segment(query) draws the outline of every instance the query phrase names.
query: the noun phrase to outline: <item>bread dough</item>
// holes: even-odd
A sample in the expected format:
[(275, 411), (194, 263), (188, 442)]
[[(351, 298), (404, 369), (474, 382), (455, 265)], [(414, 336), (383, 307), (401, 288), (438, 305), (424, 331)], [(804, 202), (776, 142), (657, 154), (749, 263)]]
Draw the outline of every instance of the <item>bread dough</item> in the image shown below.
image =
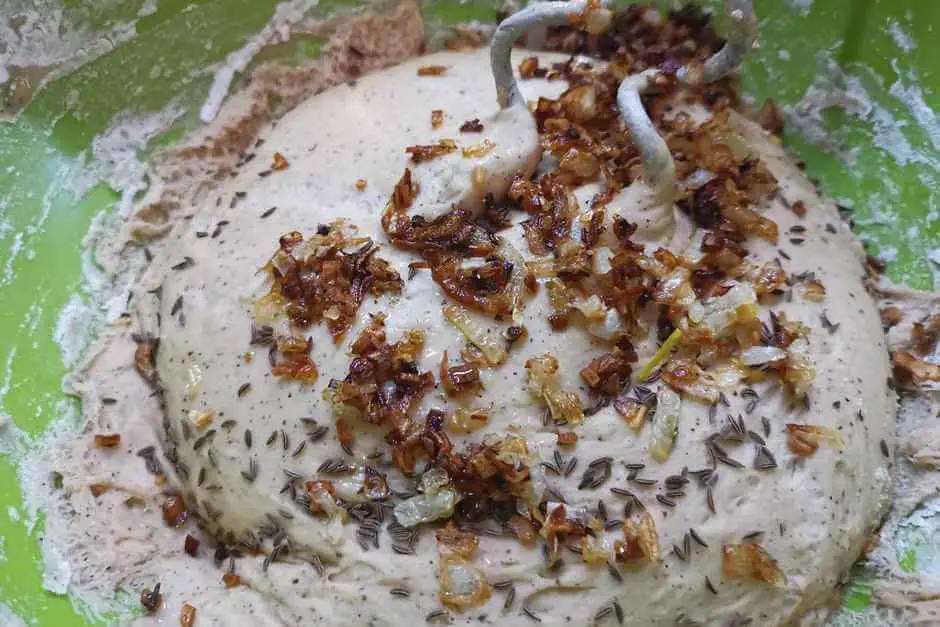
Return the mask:
[[(343, 218), (381, 246), (380, 254), (405, 278), (415, 255), (389, 245), (378, 219), (407, 162), (404, 147), (452, 137), (464, 148), (492, 138), (494, 164), (509, 152), (528, 169), (536, 143), (531, 120), (515, 109), (500, 129), (487, 124), (497, 105), (486, 50), (424, 56), (318, 94), (269, 125), (263, 91), (237, 94), (226, 105), (243, 105), (242, 118), (227, 128), (225, 119), (199, 133), (208, 142), (155, 170), (149, 201), (121, 235), (99, 242), (97, 256), (116, 283), (134, 276), (130, 312), (107, 331), (67, 387), (82, 397), (86, 420), (80, 433), (59, 434), (48, 454), (23, 471), (33, 495), (46, 497), (44, 557), (59, 559), (82, 598), (111, 608), (114, 590), (140, 591), (160, 582), (164, 595), (157, 619), (174, 621), (183, 602), (198, 608), (197, 625), (421, 625), (440, 608), (435, 524), (422, 526), (412, 555), (395, 554), (385, 528), (378, 549), (363, 550), (353, 521), (341, 526), (305, 514), (285, 490), (286, 470), (311, 479), (330, 457), (360, 462), (374, 450), (387, 451), (378, 431), (358, 430), (352, 457), (343, 456), (322, 391), (329, 381), (347, 374), (349, 345), (373, 314), (384, 313), (390, 342), (416, 326), (428, 334), (420, 365), (436, 374), (444, 349), (454, 358), (466, 340), (440, 313), (449, 300), (424, 270), (405, 282), (401, 294), (365, 299), (357, 323), (336, 346), (322, 324), (308, 329), (320, 378), (311, 386), (273, 378), (264, 349), (249, 345), (253, 301), (266, 289), (259, 273), (285, 232), (314, 233), (319, 225)], [(659, 536), (660, 560), (634, 569), (590, 566), (562, 547), (562, 567), (547, 571), (541, 547), (527, 548), (509, 535), (481, 535), (475, 562), (490, 583), (512, 581), (514, 599), (499, 585), (484, 605), (433, 619), (457, 624), (562, 625), (617, 621), (616, 600), (625, 624), (648, 626), (683, 624), (812, 624), (823, 621), (840, 584), (886, 509), (887, 464), (881, 447), (893, 445), (894, 398), (879, 318), (862, 281), (862, 250), (838, 216), (771, 137), (743, 117), (731, 115), (736, 131), (777, 177), (781, 192), (758, 209), (780, 227), (779, 245), (750, 241), (751, 261), (761, 263), (779, 257), (788, 275), (812, 272), (826, 287), (825, 303), (806, 301), (795, 286), (793, 299), (774, 303), (773, 309), (807, 325), (815, 371), (808, 409), (790, 407), (777, 387), (754, 385), (760, 401), (733, 387), (711, 423), (709, 406), (686, 398), (682, 403), (676, 445), (664, 464), (649, 456), (650, 426), (634, 432), (609, 405), (577, 425), (578, 446), (559, 447), (566, 464), (579, 460), (570, 476), (555, 476), (535, 462), (555, 463), (556, 429), (543, 423), (543, 405), (527, 390), (525, 360), (551, 351), (560, 363), (559, 386), (591, 403), (578, 370), (610, 348), (596, 338), (605, 330), (573, 324), (564, 332), (549, 332), (545, 287), (529, 300), (519, 320), (529, 331), (500, 367), (482, 370), (483, 390), (463, 403), (487, 411), (488, 425), (472, 435), (449, 434), (458, 449), (491, 433), (525, 436), (539, 483), (593, 513), (602, 499), (611, 519), (620, 517), (626, 500), (609, 489), (627, 486), (653, 515)], [(272, 70), (263, 76), (291, 107), (303, 94), (416, 53), (423, 39), (418, 8), (406, 4), (385, 15), (352, 17), (324, 49), (324, 63), (308, 71)], [(719, 465), (710, 513), (704, 485), (692, 480), (671, 509), (662, 502), (664, 478), (708, 466), (704, 441), (727, 421), (726, 415), (738, 416), (760, 437), (767, 417), (766, 446), (776, 455), (776, 470), (754, 469), (754, 442), (724, 445), (744, 469)], [(633, 241), (694, 256), (698, 243), (691, 222), (672, 206), (652, 206), (650, 190), (640, 181), (618, 193), (607, 209), (639, 225)], [(779, 586), (722, 576), (722, 548), (756, 533), (787, 579)], [(846, 445), (841, 453), (823, 444), (813, 456), (798, 459), (786, 448), (786, 423), (821, 424), (837, 431)], [(157, 367), (164, 394), (157, 396), (132, 367), (136, 333), (160, 336)], [(234, 561), (217, 540), (235, 546), (263, 528), (292, 548), (273, 561), (244, 550)], [(474, 171), (460, 168), (440, 194), (427, 194), (437, 179), (414, 166), (428, 198), (470, 198), (470, 210), (479, 211), (480, 193), (461, 194)], [(170, 528), (160, 521), (160, 503), (169, 492), (182, 492), (194, 514), (186, 528)], [(612, 457), (611, 478), (595, 489), (577, 489), (591, 459)], [(557, 96), (569, 86), (564, 81), (536, 79), (520, 83), (527, 100)], [(456, 406), (438, 387), (427, 395), (415, 415)], [(514, 227), (500, 234), (530, 259), (518, 222), (527, 216), (513, 214)], [(627, 464), (646, 464), (641, 476), (659, 481), (646, 489), (629, 482)], [(635, 338), (640, 365), (651, 359), (659, 341)], [(497, 339), (508, 324), (476, 315), (476, 322)], [(117, 448), (97, 448), (94, 434), (121, 434)], [(329, 434), (312, 442), (304, 419), (315, 419)], [(600, 188), (590, 183), (575, 191), (582, 208)], [(164, 421), (178, 442), (172, 473)], [(193, 559), (182, 550), (188, 534), (202, 541)], [(126, 245), (126, 234), (154, 238), (147, 248)], [(460, 133), (462, 123), (482, 119), (483, 133)], [(446, 66), (441, 76), (417, 76), (420, 66)], [(709, 546), (683, 545), (690, 528)], [(228, 589), (222, 577), (233, 568), (241, 584)], [(801, 219), (785, 205), (804, 201), (807, 215)], [(197, 514), (218, 539), (205, 535), (192, 524)], [(431, 110), (443, 110), (443, 126), (431, 128)], [(539, 53), (541, 67), (568, 57)], [(392, 488), (403, 491), (409, 483), (392, 471)], [(276, 152), (290, 165), (272, 172)], [(48, 486), (52, 472), (59, 473), (62, 488)], [(140, 453), (152, 448), (153, 461), (145, 465)], [(820, 314), (841, 326), (832, 334)], [(386, 470), (384, 454), (368, 462)], [(150, 617), (136, 616), (131, 623), (152, 624)], [(251, 144), (261, 126), (264, 144)], [(600, 535), (624, 537), (616, 527)], [(230, 178), (227, 166), (242, 162)]]
[[(420, 369), (436, 372), (443, 352), (458, 353), (465, 339), (440, 313), (448, 300), (426, 271), (405, 282), (401, 294), (365, 299), (356, 324), (336, 346), (322, 324), (308, 329), (320, 378), (309, 387), (273, 377), (262, 349), (250, 362), (251, 302), (264, 291), (258, 272), (277, 247), (278, 236), (294, 230), (310, 236), (320, 225), (343, 218), (382, 246), (380, 253), (405, 278), (414, 255), (389, 245), (378, 219), (408, 160), (403, 147), (453, 137), (461, 144), (476, 143), (487, 135), (459, 134), (458, 126), (496, 107), (485, 50), (425, 56), (326, 92), (304, 102), (267, 133), (254, 158), (174, 226), (143, 279), (142, 288), (161, 286), (160, 298), (139, 298), (141, 327), (160, 333), (157, 367), (165, 389), (166, 413), (172, 423), (198, 412), (215, 413), (211, 443), (192, 450), (199, 433), (176, 449), (189, 471), (185, 491), (205, 517), (239, 539), (274, 519), (291, 540), (294, 563), (276, 563), (262, 576), (284, 611), (304, 624), (391, 625), (417, 624), (439, 606), (434, 534), (424, 529), (413, 556), (393, 553), (386, 535), (380, 549), (361, 550), (353, 523), (340, 527), (300, 514), (284, 488), (286, 470), (311, 479), (324, 459), (344, 456), (333, 434), (296, 451), (307, 435), (303, 417), (331, 426), (331, 409), (320, 393), (331, 379), (343, 379), (349, 364), (349, 344), (374, 314), (385, 313), (389, 342), (397, 341), (408, 328), (422, 328), (428, 333)], [(861, 249), (830, 202), (823, 200), (778, 144), (752, 122), (734, 114), (733, 126), (779, 181), (781, 198), (806, 204), (806, 218), (799, 219), (779, 198), (767, 200), (759, 211), (777, 223), (782, 237), (777, 248), (763, 242), (749, 244), (754, 263), (779, 258), (789, 275), (811, 272), (827, 287), (824, 304), (796, 297), (773, 308), (810, 327), (810, 352), (816, 371), (808, 409), (789, 407), (779, 390), (755, 385), (761, 401), (748, 413), (740, 386), (730, 390), (713, 426), (706, 403), (683, 401), (675, 450), (662, 465), (652, 461), (647, 450), (650, 428), (634, 433), (612, 407), (602, 408), (576, 429), (579, 468), (567, 478), (548, 475), (545, 480), (574, 506), (593, 508), (601, 498), (611, 511), (621, 509), (623, 499), (610, 493), (611, 486), (628, 486), (626, 463), (647, 463), (643, 475), (657, 479), (706, 466), (704, 441), (728, 415), (743, 417), (748, 429), (761, 433), (764, 416), (772, 425), (766, 440), (780, 466), (769, 473), (752, 468), (753, 442), (728, 449), (746, 468), (719, 467), (720, 480), (712, 487), (717, 513), (708, 511), (704, 489), (692, 481), (674, 509), (654, 499), (660, 488), (632, 489), (655, 516), (663, 559), (615, 581), (605, 567), (591, 567), (566, 554), (561, 570), (545, 572), (542, 551), (507, 537), (482, 536), (476, 560), (490, 581), (514, 579), (517, 602), (505, 613), (499, 591), (484, 605), (453, 617), (457, 623), (529, 624), (523, 605), (547, 624), (586, 624), (615, 598), (624, 609), (626, 625), (672, 625), (681, 616), (717, 626), (740, 614), (762, 625), (785, 624), (829, 602), (885, 510), (888, 474), (880, 443), (893, 441), (894, 395), (888, 388), (889, 365), (877, 311), (862, 282)], [(457, 448), (488, 433), (518, 433), (541, 460), (552, 462), (556, 436), (542, 421), (543, 408), (525, 388), (525, 361), (549, 351), (559, 359), (561, 388), (587, 394), (577, 371), (607, 350), (582, 327), (552, 334), (545, 317), (549, 307), (544, 288), (525, 307), (521, 320), (530, 334), (500, 367), (483, 371), (483, 389), (469, 404), (487, 409), (489, 424), (472, 436), (450, 434)], [(760, 531), (762, 545), (785, 573), (786, 583), (778, 587), (721, 576), (721, 547)], [(836, 429), (846, 444), (842, 453), (822, 445), (814, 456), (799, 459), (787, 450), (785, 423), (810, 423)], [(689, 254), (697, 244), (683, 214), (672, 210), (666, 235), (654, 233), (643, 243)], [(598, 489), (576, 489), (588, 461), (608, 455), (614, 459), (611, 479)], [(647, 197), (640, 181), (609, 204), (608, 211), (635, 220)], [(568, 86), (562, 81), (530, 80), (521, 84), (527, 98), (556, 97)], [(694, 545), (687, 563), (669, 552), (693, 527), (709, 546)], [(353, 460), (383, 448), (380, 432), (358, 433)], [(427, 395), (417, 413), (454, 406), (439, 387)], [(304, 589), (279, 588), (275, 581), (306, 569)], [(501, 234), (529, 259), (520, 227)], [(315, 553), (328, 565), (323, 579), (302, 563)], [(635, 343), (642, 364), (654, 353), (657, 343), (653, 338)], [(447, 66), (444, 75), (416, 77), (419, 66)], [(286, 158), (290, 167), (267, 175), (276, 151)], [(444, 125), (433, 131), (430, 126), (431, 109), (444, 110)], [(478, 316), (494, 336), (507, 326)], [(841, 327), (831, 334), (820, 320), (823, 312)], [(796, 244), (787, 233), (795, 224), (806, 228)], [(392, 587), (410, 588), (410, 598), (390, 597)], [(172, 309), (182, 295), (185, 327)], [(249, 459), (255, 459), (257, 478), (246, 482)], [(225, 222), (218, 237), (199, 236)], [(218, 428), (225, 419), (237, 421), (233, 428)], [(187, 268), (170, 269), (188, 258)], [(556, 57), (540, 54), (543, 65)], [(706, 575), (718, 592), (707, 590)], [(392, 486), (404, 490), (400, 476)]]

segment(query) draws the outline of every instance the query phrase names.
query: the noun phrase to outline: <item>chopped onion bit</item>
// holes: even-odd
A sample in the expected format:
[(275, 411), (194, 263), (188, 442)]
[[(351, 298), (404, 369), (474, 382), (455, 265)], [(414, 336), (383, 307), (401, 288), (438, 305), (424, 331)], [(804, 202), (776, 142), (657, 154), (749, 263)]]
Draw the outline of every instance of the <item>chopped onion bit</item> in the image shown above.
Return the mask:
[(184, 603), (180, 612), (180, 627), (193, 627), (196, 619), (196, 608), (188, 603)]
[(644, 509), (639, 516), (625, 521), (623, 527), (624, 541), (616, 541), (614, 545), (614, 555), (617, 562), (634, 562), (638, 561), (655, 562), (659, 560), (660, 554), (658, 534), (652, 515)]
[(422, 523), (449, 518), (453, 515), (455, 506), (459, 498), (457, 493), (450, 485), (450, 479), (445, 471), (438, 469), (433, 469), (423, 474), (421, 481), (422, 493), (398, 503), (394, 508), (395, 517), (403, 527), (412, 527)]
[(673, 449), (678, 432), (678, 421), (681, 405), (681, 400), (678, 394), (666, 387), (662, 387), (657, 394), (657, 409), (652, 421), (649, 448), (650, 453), (655, 460), (662, 463), (668, 458)]
[(844, 452), (845, 444), (839, 433), (832, 429), (824, 426), (810, 425), (787, 423), (786, 428), (788, 435), (788, 447), (791, 451), (800, 456), (809, 456), (817, 451), (821, 442), (827, 442), (836, 452)]
[(464, 308), (453, 305), (447, 305), (443, 310), (444, 316), (465, 336), (467, 340), (481, 351), (490, 366), (497, 366), (505, 361), (508, 355), (501, 342), (495, 339), (476, 323), (469, 312)]
[(579, 396), (573, 392), (565, 392), (561, 390), (557, 374), (559, 365), (557, 359), (549, 353), (527, 360), (525, 366), (528, 373), (528, 386), (531, 393), (543, 400), (548, 407), (554, 420), (563, 421), (571, 425), (579, 424), (583, 421), (584, 415)]
[(786, 577), (774, 559), (759, 544), (750, 542), (724, 545), (722, 551), (722, 571), (725, 576), (749, 579), (766, 583), (776, 586), (786, 583)]
[(439, 596), (441, 603), (456, 610), (460, 610), (481, 605), (487, 601), (491, 595), (492, 588), (486, 580), (485, 574), (468, 560), (456, 554), (442, 554), (440, 558), (439, 573)]

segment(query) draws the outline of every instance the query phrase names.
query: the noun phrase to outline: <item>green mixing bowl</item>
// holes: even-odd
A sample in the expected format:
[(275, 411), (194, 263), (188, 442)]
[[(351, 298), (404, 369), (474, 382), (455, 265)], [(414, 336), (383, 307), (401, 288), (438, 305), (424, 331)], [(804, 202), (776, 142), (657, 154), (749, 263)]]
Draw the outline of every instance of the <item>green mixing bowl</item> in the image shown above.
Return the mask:
[[(42, 518), (24, 510), (16, 461), (58, 417), (77, 421), (76, 403), (61, 392), (61, 381), (80, 346), (83, 330), (56, 329), (62, 307), (91, 303), (83, 283), (83, 237), (96, 217), (114, 211), (120, 196), (105, 182), (83, 170), (91, 161), (91, 142), (121, 114), (145, 114), (176, 102), (185, 112), (171, 128), (140, 145), (141, 155), (174, 140), (198, 124), (198, 110), (213, 77), (202, 69), (238, 48), (272, 16), (275, 0), (44, 0), (5, 0), (0, 11), (0, 79), (13, 31), (2, 28), (4, 22), (19, 30), (28, 9), (55, 18), (62, 31), (114, 49), (43, 85), (11, 124), (0, 123), (0, 414), (13, 420), (0, 431), (0, 474), (0, 623), (7, 607), (31, 625), (73, 625), (105, 623), (108, 617), (94, 617), (67, 596), (44, 592), (37, 538), (42, 532)], [(940, 263), (940, 126), (935, 115), (940, 103), (940, 37), (940, 1), (923, 0), (757, 0), (761, 24), (760, 46), (749, 56), (744, 71), (744, 91), (759, 103), (767, 96), (792, 107), (786, 139), (826, 194), (853, 210), (859, 234), (888, 264), (888, 276), (916, 288), (931, 289)], [(492, 22), (497, 14), (491, 2), (472, 0), (465, 2), (429, 2), (424, 9), (432, 31), (474, 19)], [(15, 108), (24, 89), (31, 90), (50, 68), (10, 67), (7, 85), (0, 84), (0, 110)], [(839, 107), (807, 109), (797, 103), (813, 83), (844, 95)], [(289, 59), (317, 54), (319, 40), (306, 38), (265, 53)], [(351, 3), (323, 0), (312, 11), (316, 16), (353, 8)], [(846, 600), (850, 611), (866, 605), (863, 584)], [(916, 569), (917, 555), (907, 551), (901, 568)], [(940, 552), (931, 538), (922, 538), (919, 550)], [(74, 338), (63, 352), (62, 333)]]

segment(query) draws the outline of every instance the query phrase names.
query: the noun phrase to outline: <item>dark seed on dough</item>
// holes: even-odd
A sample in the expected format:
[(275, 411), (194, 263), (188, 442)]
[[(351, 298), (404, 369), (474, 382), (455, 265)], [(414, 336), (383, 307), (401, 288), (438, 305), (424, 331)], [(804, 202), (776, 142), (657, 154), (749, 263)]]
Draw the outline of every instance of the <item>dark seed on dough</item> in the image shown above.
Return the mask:
[(614, 609), (611, 605), (606, 605), (596, 612), (593, 618), (594, 622), (598, 622), (602, 620), (609, 615), (613, 613)]
[(717, 595), (718, 593), (717, 589), (715, 587), (708, 576), (706, 576), (705, 579), (705, 583), (708, 590), (713, 594)]
[(676, 503), (672, 500), (665, 496), (661, 494), (657, 494), (656, 497), (657, 501), (664, 505), (671, 508), (675, 507)]
[(619, 570), (615, 565), (608, 561), (606, 564), (608, 571), (613, 579), (619, 583), (623, 581), (623, 577)]
[(708, 548), (709, 545), (702, 538), (694, 528), (690, 528), (689, 533), (690, 537), (697, 543), (704, 548)]
[(524, 614), (532, 620), (536, 622), (542, 622), (541, 618), (536, 614), (532, 610), (525, 606), (523, 606), (522, 610)]

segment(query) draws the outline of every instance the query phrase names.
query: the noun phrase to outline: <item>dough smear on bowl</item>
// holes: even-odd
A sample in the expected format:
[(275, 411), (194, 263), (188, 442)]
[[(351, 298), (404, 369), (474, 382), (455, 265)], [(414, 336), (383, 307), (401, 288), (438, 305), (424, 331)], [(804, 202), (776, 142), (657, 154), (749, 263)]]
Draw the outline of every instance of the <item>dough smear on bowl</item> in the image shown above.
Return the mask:
[[(199, 611), (199, 624), (422, 625), (426, 621), (490, 625), (589, 625), (593, 621), (649, 626), (821, 624), (887, 507), (889, 459), (881, 451), (893, 443), (894, 400), (884, 336), (873, 297), (865, 290), (864, 252), (775, 137), (739, 112), (734, 81), (676, 81), (676, 67), (697, 68), (722, 46), (693, 10), (665, 18), (644, 9), (591, 16), (592, 4), (564, 34), (566, 44), (595, 57), (513, 50), (522, 99), (497, 100), (487, 48), (433, 53), (358, 78), (305, 100), (264, 130), (231, 174), (212, 184), (196, 203), (177, 203), (147, 247), (147, 263), (133, 291), (129, 328), (112, 333), (75, 384), (88, 404), (107, 396), (137, 409), (109, 426), (136, 441), (149, 465), (162, 464), (171, 479), (160, 490), (176, 499), (162, 511), (174, 529), (134, 541), (160, 545), (162, 605), (189, 603)], [(667, 185), (653, 175), (618, 107), (617, 88), (628, 78), (656, 64), (672, 73), (650, 78), (642, 102), (673, 157)], [(159, 567), (141, 567), (127, 584), (142, 590), (159, 578)], [(183, 552), (187, 532), (206, 546), (195, 560)]]

